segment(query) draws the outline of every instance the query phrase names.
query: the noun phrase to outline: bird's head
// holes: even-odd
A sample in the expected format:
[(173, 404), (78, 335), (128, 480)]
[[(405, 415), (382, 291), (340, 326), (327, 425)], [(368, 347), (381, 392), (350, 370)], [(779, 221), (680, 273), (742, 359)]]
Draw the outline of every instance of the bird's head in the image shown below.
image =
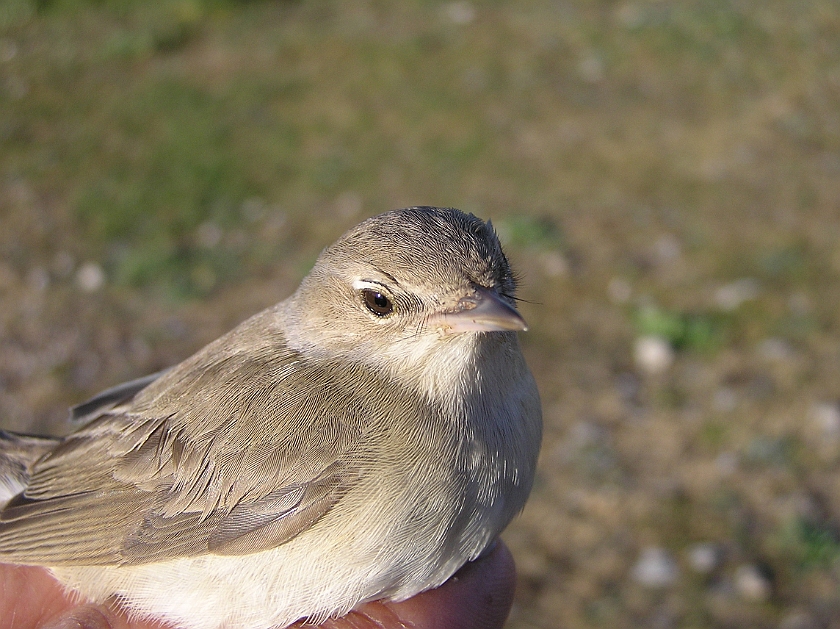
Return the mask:
[(514, 307), (516, 282), (491, 223), (450, 208), (415, 207), (388, 212), (365, 220), (323, 251), (295, 294), (285, 304), (283, 313), (290, 345), (311, 356), (335, 357), (402, 372), (444, 362), (470, 360), (477, 343), (513, 343), (513, 332), (526, 329), (526, 323)]

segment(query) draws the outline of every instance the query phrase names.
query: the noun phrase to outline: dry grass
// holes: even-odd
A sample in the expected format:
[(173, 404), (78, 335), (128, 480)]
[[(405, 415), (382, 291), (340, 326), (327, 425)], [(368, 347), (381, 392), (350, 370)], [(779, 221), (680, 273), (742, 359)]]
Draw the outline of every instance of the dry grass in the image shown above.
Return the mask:
[[(8, 0), (0, 10), (0, 411), (5, 428), (61, 431), (65, 407), (102, 387), (172, 364), (251, 313), (288, 295), (321, 247), (363, 216), (411, 204), (449, 204), (495, 220), (524, 279), (522, 310), (534, 329), (523, 340), (543, 393), (547, 434), (533, 500), (506, 535), (518, 559), (522, 583), (509, 627), (840, 627), (840, 409), (840, 247), (840, 12), (835, 2), (576, 2), (397, 3), (168, 1), (159, 3)], [(633, 567), (650, 547), (663, 548), (674, 567), (658, 588), (640, 582)], [(674, 350), (672, 362), (640, 364), (634, 356), (637, 339), (652, 335)], [(691, 562), (699, 547), (715, 551), (714, 567), (703, 573)], [(103, 284), (91, 281), (81, 289), (79, 271), (89, 261), (103, 271)]]

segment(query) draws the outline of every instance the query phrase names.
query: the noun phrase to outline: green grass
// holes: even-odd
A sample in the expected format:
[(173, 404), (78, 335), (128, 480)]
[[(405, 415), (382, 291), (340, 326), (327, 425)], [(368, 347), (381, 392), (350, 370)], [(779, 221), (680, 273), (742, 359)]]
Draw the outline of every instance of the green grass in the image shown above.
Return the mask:
[(665, 310), (654, 307), (643, 307), (636, 310), (633, 314), (633, 320), (636, 331), (641, 335), (653, 335), (661, 337), (670, 343), (675, 349), (708, 352), (721, 347), (726, 340), (727, 322), (725, 317), (711, 313), (684, 313)]
[(776, 542), (780, 548), (780, 552), (788, 558), (795, 568), (803, 571), (836, 569), (840, 567), (840, 536), (834, 525), (829, 522), (819, 522), (803, 517), (791, 518), (777, 533)]
[[(256, 310), (290, 293), (323, 247), (363, 217), (396, 207), (420, 204), (455, 206), (493, 220), (522, 279), (521, 308), (532, 329), (522, 339), (543, 395), (547, 435), (535, 496), (509, 538), (532, 587), (521, 593), (510, 627), (621, 627), (646, 626), (666, 617), (677, 627), (779, 626), (789, 609), (806, 610), (815, 625), (840, 613), (836, 559), (840, 498), (829, 479), (838, 473), (836, 434), (810, 419), (809, 408), (837, 399), (840, 379), (840, 264), (837, 209), (840, 196), (840, 13), (836, 2), (610, 1), (340, 2), (201, 0), (0, 0), (0, 417), (15, 428), (63, 426), (64, 408), (103, 386), (172, 364)], [(629, 575), (640, 545), (663, 545), (676, 554), (696, 540), (716, 543), (728, 553), (715, 577), (725, 580), (743, 563), (772, 566), (778, 586), (768, 604), (750, 604), (725, 588), (688, 576), (664, 594), (640, 591)], [(660, 335), (678, 351), (670, 370), (651, 379), (636, 368), (631, 350), (638, 335)], [(820, 487), (826, 506), (819, 519), (791, 518), (784, 506)], [(714, 301), (719, 288), (743, 279), (755, 284), (755, 295), (730, 311)], [(80, 291), (74, 276), (85, 261), (101, 265), (107, 281), (97, 293)], [(577, 421), (597, 426), (604, 439), (568, 454), (568, 439)], [(676, 495), (690, 523), (671, 514)], [(675, 253), (662, 255), (661, 242), (676, 243)]]

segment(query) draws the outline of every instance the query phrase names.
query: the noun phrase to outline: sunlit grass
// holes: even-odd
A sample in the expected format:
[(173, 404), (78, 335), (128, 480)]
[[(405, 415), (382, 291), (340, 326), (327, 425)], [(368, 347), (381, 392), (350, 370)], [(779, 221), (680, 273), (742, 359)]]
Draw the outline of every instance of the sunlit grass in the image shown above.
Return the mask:
[[(687, 2), (338, 2), (199, 0), (0, 0), (0, 406), (5, 418), (43, 424), (98, 387), (168, 366), (257, 309), (288, 295), (324, 246), (361, 218), (395, 207), (423, 204), (454, 206), (492, 219), (522, 280), (519, 305), (532, 328), (522, 340), (543, 394), (547, 437), (534, 500), (509, 534), (524, 577), (511, 627), (534, 627), (649, 626), (669, 617), (678, 627), (779, 626), (789, 609), (839, 609), (836, 534), (840, 500), (833, 490), (838, 433), (831, 413), (840, 381), (840, 260), (836, 217), (840, 190), (840, 15), (834, 2), (692, 0)], [(629, 577), (639, 546), (662, 544), (675, 554), (683, 577), (666, 593), (640, 591)], [(739, 600), (732, 576), (743, 563), (773, 569), (773, 595), (764, 604)], [(633, 362), (633, 342), (644, 335), (662, 338), (675, 352), (667, 369), (650, 378)], [(713, 575), (694, 576), (681, 553), (690, 543), (711, 541), (727, 551)], [(102, 269), (102, 287), (83, 290), (78, 274), (86, 263)], [(828, 505), (815, 519), (812, 492)], [(811, 417), (813, 405), (829, 409), (818, 422)]]

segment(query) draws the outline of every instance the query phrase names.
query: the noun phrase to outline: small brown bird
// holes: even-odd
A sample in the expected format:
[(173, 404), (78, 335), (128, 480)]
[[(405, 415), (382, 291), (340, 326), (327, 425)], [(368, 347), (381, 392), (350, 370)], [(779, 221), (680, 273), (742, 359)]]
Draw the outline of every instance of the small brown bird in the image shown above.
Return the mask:
[(541, 436), (541, 411), (537, 389), (519, 348), (515, 331), (527, 329), (514, 304), (515, 279), (491, 224), (454, 209), (418, 207), (387, 212), (362, 222), (322, 252), (311, 272), (288, 299), (256, 315), (172, 369), (110, 389), (74, 409), (73, 415), (87, 424), (63, 440), (0, 434), (0, 557), (1, 562), (47, 566), (67, 587), (95, 601), (117, 600), (132, 616), (164, 620), (186, 629), (263, 629), (284, 627), (302, 617), (315, 622), (347, 612), (362, 602), (383, 598), (401, 600), (445, 582), (462, 564), (479, 557), (523, 506), (531, 488)]

